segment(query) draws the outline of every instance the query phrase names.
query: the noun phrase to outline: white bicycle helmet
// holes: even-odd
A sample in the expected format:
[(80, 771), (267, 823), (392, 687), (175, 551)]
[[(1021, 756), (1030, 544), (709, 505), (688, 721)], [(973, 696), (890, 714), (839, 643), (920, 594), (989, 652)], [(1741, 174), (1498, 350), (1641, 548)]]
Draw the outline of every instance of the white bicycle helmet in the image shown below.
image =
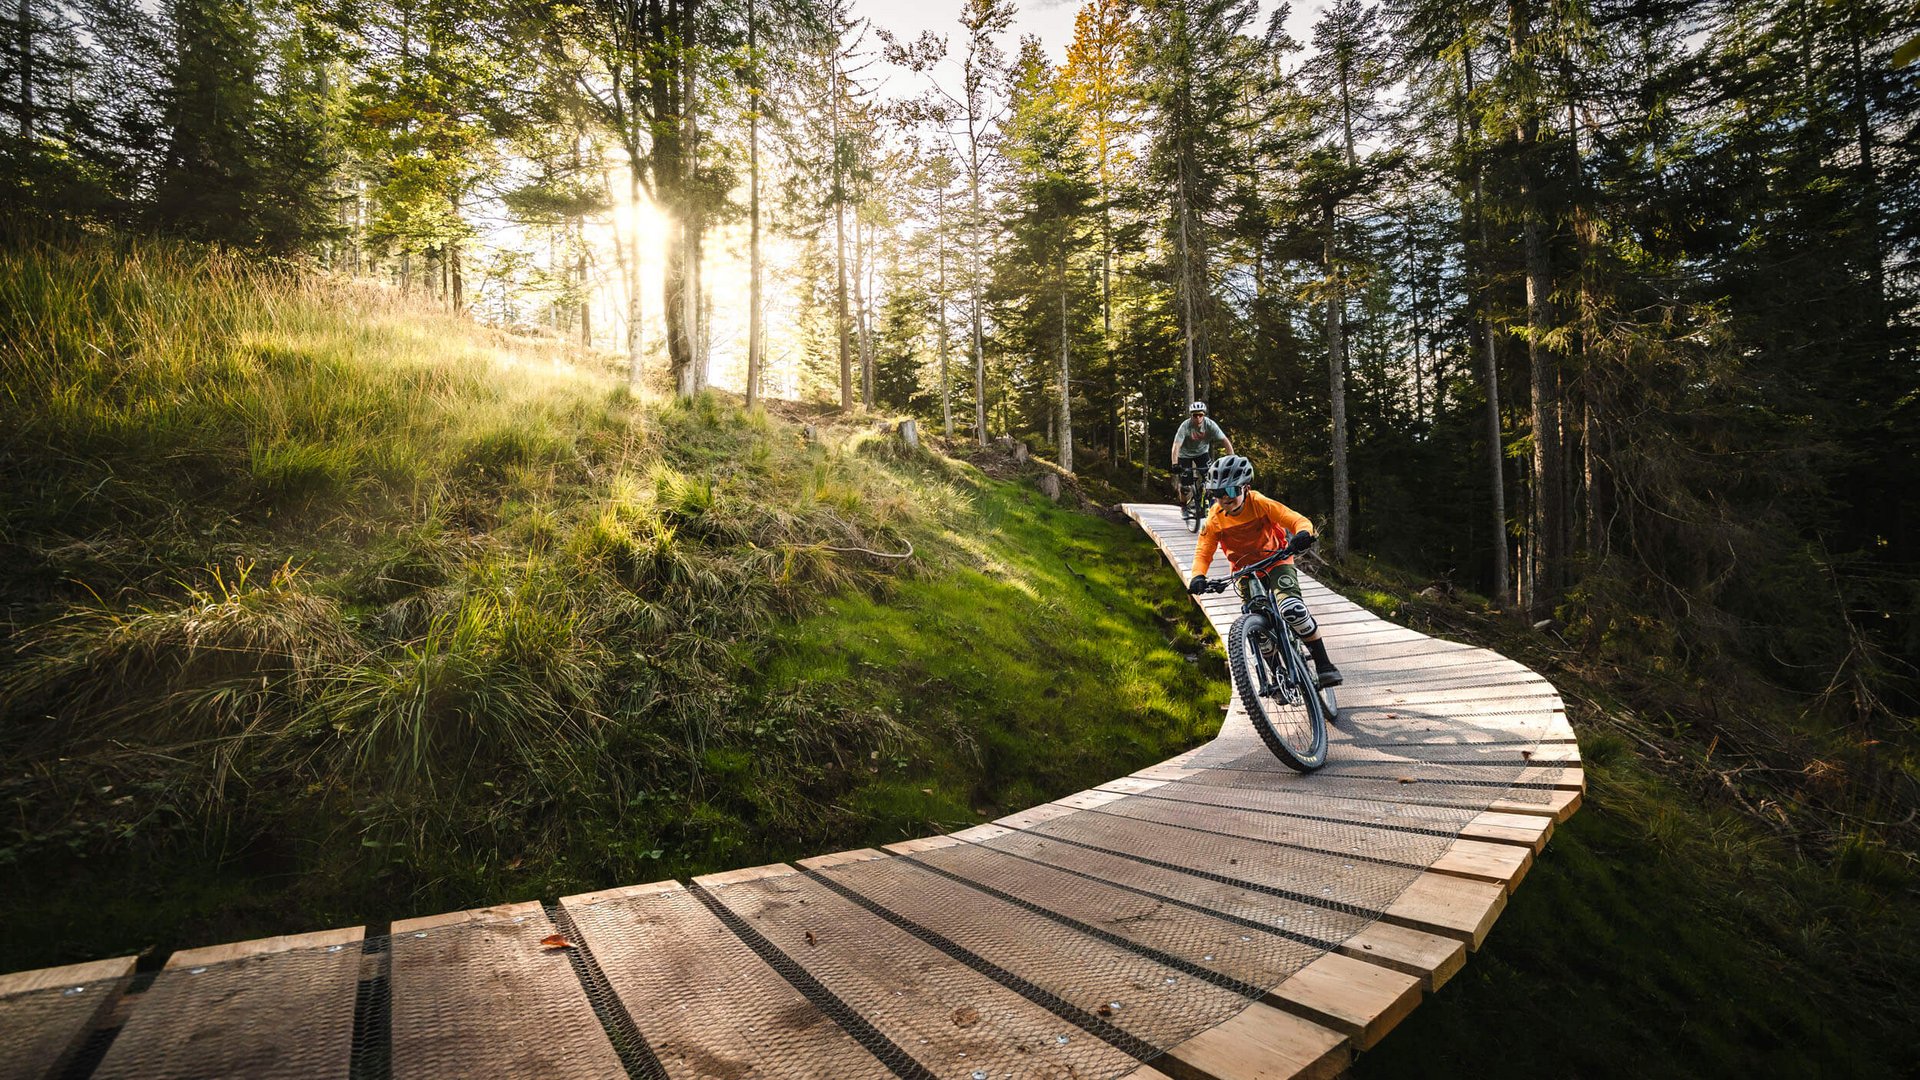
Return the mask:
[(1204, 401), (1194, 401), (1189, 407), (1189, 413), (1198, 413), (1205, 414), (1209, 411)]
[(1254, 473), (1252, 464), (1246, 457), (1238, 455), (1227, 455), (1216, 460), (1210, 468), (1206, 482), (1206, 490), (1210, 493), (1221, 492), (1232, 498), (1238, 496), (1250, 486)]

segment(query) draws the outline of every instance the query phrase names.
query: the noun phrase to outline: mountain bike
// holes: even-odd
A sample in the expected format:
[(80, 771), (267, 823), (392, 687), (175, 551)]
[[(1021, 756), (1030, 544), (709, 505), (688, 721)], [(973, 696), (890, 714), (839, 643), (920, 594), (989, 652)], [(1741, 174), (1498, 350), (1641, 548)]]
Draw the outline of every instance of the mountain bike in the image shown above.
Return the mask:
[(1189, 460), (1183, 460), (1178, 467), (1184, 497), (1181, 502), (1183, 522), (1191, 533), (1197, 533), (1204, 522), (1209, 508), (1209, 499), (1205, 491), (1205, 479), (1212, 460), (1211, 455)]
[(1221, 592), (1238, 584), (1243, 601), (1242, 613), (1231, 626), (1227, 647), (1228, 663), (1233, 682), (1254, 727), (1267, 747), (1288, 766), (1300, 772), (1310, 772), (1325, 764), (1328, 748), (1327, 725), (1339, 716), (1332, 689), (1319, 689), (1306, 646), (1279, 614), (1273, 594), (1268, 590), (1264, 571), (1295, 552), (1284, 548), (1231, 574), (1229, 579), (1210, 580), (1201, 592)]

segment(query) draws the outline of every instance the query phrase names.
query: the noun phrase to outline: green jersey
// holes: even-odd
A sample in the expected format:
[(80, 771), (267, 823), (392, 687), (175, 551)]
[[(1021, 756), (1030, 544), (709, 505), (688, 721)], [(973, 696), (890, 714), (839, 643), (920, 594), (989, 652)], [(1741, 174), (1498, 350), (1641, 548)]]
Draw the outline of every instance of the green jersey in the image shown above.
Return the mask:
[(1197, 428), (1190, 418), (1183, 420), (1176, 433), (1175, 440), (1179, 447), (1180, 457), (1184, 459), (1198, 458), (1214, 452), (1217, 446), (1224, 445), (1226, 438), (1223, 430), (1209, 417), (1203, 417)]

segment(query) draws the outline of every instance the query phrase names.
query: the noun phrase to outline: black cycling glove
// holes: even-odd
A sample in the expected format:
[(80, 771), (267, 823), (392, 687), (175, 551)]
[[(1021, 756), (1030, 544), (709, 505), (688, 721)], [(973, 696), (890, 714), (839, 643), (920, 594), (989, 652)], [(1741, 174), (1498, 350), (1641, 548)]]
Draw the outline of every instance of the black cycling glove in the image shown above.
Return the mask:
[(1205, 591), (1209, 579), (1203, 574), (1193, 576), (1188, 584), (1189, 592), (1196, 595)]
[(1289, 548), (1290, 552), (1296, 554), (1306, 551), (1313, 546), (1317, 539), (1315, 534), (1310, 532), (1300, 532), (1293, 535)]

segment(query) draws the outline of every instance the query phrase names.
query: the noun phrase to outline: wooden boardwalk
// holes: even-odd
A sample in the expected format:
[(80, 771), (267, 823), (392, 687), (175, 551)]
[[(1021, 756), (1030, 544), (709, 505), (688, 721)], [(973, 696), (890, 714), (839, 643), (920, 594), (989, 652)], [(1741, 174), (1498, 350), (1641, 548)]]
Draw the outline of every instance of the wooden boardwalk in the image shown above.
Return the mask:
[[(0, 1080), (46, 1077), (634, 1077), (1177, 1078), (1321, 1077), (1336, 1074), (1463, 966), (1584, 786), (1578, 750), (1556, 691), (1532, 671), (1488, 651), (1429, 638), (1378, 618), (1303, 576), (1303, 587), (1347, 679), (1328, 766), (1309, 777), (1287, 772), (1261, 747), (1236, 700), (1214, 742), (1128, 777), (962, 832), (784, 864), (399, 922), (372, 938), (356, 927), (175, 953), (160, 972), (135, 976), (132, 957), (0, 977)], [(1194, 547), (1173, 506), (1127, 507), (1183, 575)], [(1201, 602), (1223, 639), (1238, 603), (1224, 593)]]

